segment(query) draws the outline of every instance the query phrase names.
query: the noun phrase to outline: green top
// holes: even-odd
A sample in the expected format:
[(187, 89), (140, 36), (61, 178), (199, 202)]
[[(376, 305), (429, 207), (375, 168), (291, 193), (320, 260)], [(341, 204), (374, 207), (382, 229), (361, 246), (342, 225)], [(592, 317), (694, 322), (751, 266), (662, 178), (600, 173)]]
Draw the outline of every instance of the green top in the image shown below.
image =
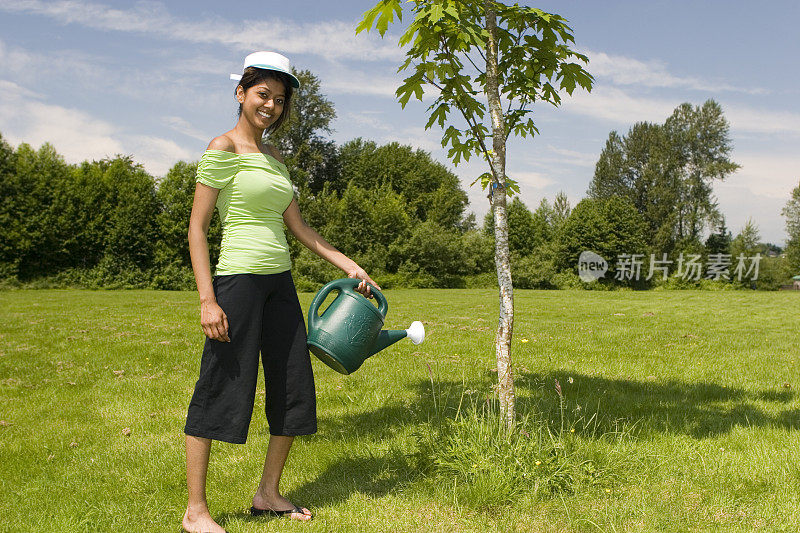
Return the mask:
[(196, 181), (220, 190), (215, 204), (220, 213), (223, 232), (220, 256), (216, 268), (215, 275), (224, 275), (244, 273), (269, 274), (284, 272), (292, 267), (284, 229), (282, 214), (293, 199), (293, 191), (286, 166), (270, 156), (262, 153), (250, 153), (238, 154), (209, 148), (202, 156), (198, 165)]

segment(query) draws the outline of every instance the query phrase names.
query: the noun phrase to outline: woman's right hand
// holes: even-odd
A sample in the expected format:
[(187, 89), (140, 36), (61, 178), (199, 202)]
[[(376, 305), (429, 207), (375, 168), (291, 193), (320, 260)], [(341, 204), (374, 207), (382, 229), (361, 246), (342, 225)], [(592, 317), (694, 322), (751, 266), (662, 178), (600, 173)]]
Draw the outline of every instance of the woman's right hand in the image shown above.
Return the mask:
[(215, 302), (201, 302), (201, 325), (204, 332), (208, 338), (222, 342), (230, 342), (228, 334), (228, 323), (227, 316), (219, 305)]

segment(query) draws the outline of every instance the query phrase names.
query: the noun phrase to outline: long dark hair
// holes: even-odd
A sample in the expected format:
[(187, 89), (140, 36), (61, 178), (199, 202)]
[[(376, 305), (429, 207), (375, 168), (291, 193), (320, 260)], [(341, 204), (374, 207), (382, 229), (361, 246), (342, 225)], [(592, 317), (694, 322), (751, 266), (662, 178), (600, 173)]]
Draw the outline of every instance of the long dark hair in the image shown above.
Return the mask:
[[(265, 130), (265, 134), (270, 134), (279, 128), (290, 116), (293, 87), (291, 83), (291, 79), (286, 73), (278, 71), (263, 69), (255, 67), (247, 67), (244, 72), (240, 81), (235, 90), (235, 95), (240, 85), (246, 93), (248, 89), (257, 84), (271, 79), (279, 81), (285, 86), (284, 95), (285, 97), (282, 112), (278, 119)], [(239, 104), (238, 113), (240, 117), (242, 110), (242, 104)]]

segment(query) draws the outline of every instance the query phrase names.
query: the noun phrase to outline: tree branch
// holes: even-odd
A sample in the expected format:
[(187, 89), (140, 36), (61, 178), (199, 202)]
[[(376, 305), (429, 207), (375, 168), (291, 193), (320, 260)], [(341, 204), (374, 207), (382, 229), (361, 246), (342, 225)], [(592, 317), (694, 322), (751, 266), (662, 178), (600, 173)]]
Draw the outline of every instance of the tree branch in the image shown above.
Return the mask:
[(473, 61), (469, 55), (470, 54), (465, 53), (464, 55), (476, 70), (481, 74), (485, 74), (485, 71), (482, 71)]
[[(485, 144), (484, 139), (477, 128), (477, 124), (473, 125), (467, 113), (460, 103), (457, 95), (455, 95), (454, 102), (478, 141), (484, 156), (490, 167), (493, 176), (498, 186), (502, 185), (501, 184), (491, 158)], [(452, 68), (456, 71), (453, 59), (453, 55), (448, 46), (443, 35), (439, 38), (444, 51)]]
[[(505, 132), (505, 140), (507, 141), (513, 129), (514, 128), (510, 126), (512, 125), (508, 123), (506, 125), (508, 126)], [(519, 109), (519, 111), (525, 111), (525, 108), (528, 102), (524, 100)], [(509, 101), (509, 111), (508, 111), (510, 114), (511, 104), (511, 98)], [(520, 116), (524, 116), (524, 112), (523, 114)]]
[[(456, 1), (455, 3), (465, 6), (479, 22), (483, 17), (477, 9), (475, 3), (471, 2), (460, 2)], [(480, 47), (475, 47), (478, 53), (481, 57), (485, 65), (486, 62), (486, 58), (483, 51)]]

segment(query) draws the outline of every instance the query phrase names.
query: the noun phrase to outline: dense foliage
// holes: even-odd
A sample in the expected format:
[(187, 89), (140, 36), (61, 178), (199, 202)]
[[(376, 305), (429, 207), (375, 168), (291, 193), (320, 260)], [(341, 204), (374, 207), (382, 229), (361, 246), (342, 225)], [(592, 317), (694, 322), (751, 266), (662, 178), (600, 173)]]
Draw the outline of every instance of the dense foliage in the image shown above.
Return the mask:
[[(625, 286), (636, 288), (779, 288), (800, 272), (800, 186), (795, 188), (784, 210), (789, 238), (786, 250), (761, 240), (757, 226), (751, 220), (734, 235), (716, 210), (707, 182), (721, 177), (735, 165), (726, 159), (725, 120), (716, 113), (716, 104), (706, 102), (700, 109), (682, 104), (666, 125), (636, 124), (624, 138), (612, 132), (598, 162), (588, 196), (572, 209), (565, 194), (559, 193), (552, 202), (545, 199), (532, 211), (517, 196), (507, 206), (509, 245), (514, 283), (518, 288), (607, 288)], [(69, 165), (48, 143), (36, 149), (24, 143), (14, 148), (0, 136), (0, 280), (5, 285), (114, 287), (194, 288), (186, 236), (195, 184), (196, 162), (178, 162), (159, 180), (150, 175), (130, 157), (121, 156)], [(384, 287), (458, 287), (495, 286), (493, 218), (489, 214), (478, 229), (457, 176), (424, 151), (395, 143), (384, 145), (358, 138), (339, 146), (323, 138), (335, 114), (312, 74), (301, 72), (308, 104), (298, 104), (296, 117), (282, 135), (271, 140), (282, 148), (304, 217), (324, 237), (367, 269)], [(297, 287), (310, 291), (343, 274), (289, 237)], [(708, 122), (711, 116), (717, 151), (685, 146), (685, 128), (671, 122)], [(608, 261), (608, 272), (599, 282), (587, 283), (579, 280), (578, 259), (583, 251), (592, 251)], [(221, 227), (216, 212), (208, 234), (212, 264), (220, 252)], [(703, 267), (698, 277), (679, 272), (678, 263), (692, 258)], [(669, 276), (649, 275), (652, 261), (666, 258), (670, 261)], [(758, 279), (737, 275), (737, 267), (749, 268), (754, 256), (760, 256)], [(711, 262), (721, 258), (727, 261), (725, 276), (708, 275)], [(631, 256), (638, 253), (639, 279), (631, 275)], [(699, 241), (704, 226), (710, 227), (707, 239)]]
[[(186, 237), (195, 183), (196, 163), (179, 162), (159, 181), (127, 156), (70, 165), (47, 143), (37, 150), (24, 143), (14, 149), (0, 137), (0, 185), (4, 192), (0, 201), (0, 275), (4, 283), (98, 287), (149, 287), (165, 289), (193, 289), (193, 281)], [(328, 240), (365, 267), (385, 287), (454, 287), (493, 286), (494, 280), (492, 217), (487, 215), (482, 228), (476, 228), (471, 216), (466, 214), (467, 199), (455, 175), (423, 151), (394, 143), (383, 146), (358, 138), (336, 149), (338, 166), (349, 180), (330, 180), (316, 193), (303, 179), (309, 175), (289, 162), (304, 218)], [(627, 194), (581, 200), (573, 209), (562, 192), (551, 202), (544, 198), (533, 212), (517, 197), (508, 205), (509, 243), (515, 286), (520, 288), (699, 287), (753, 287), (771, 290), (790, 283), (791, 276), (800, 273), (795, 255), (800, 236), (791, 234), (785, 257), (777, 246), (763, 242), (752, 220), (734, 236), (721, 219), (705, 242), (683, 250), (705, 264), (717, 253), (731, 256), (728, 279), (710, 281), (703, 270), (699, 280), (678, 277), (675, 263), (667, 281), (658, 275), (646, 280), (652, 247), (652, 225)], [(343, 274), (289, 237), (298, 288), (310, 291)], [(577, 257), (587, 249), (609, 260), (609, 274), (597, 283), (583, 283), (577, 276)], [(761, 255), (757, 283), (735, 279), (736, 257)], [(640, 279), (614, 279), (619, 257), (642, 254)], [(216, 213), (208, 233), (212, 260), (217, 260), (222, 229)], [(784, 212), (790, 230), (795, 222), (798, 187)]]
[(619, 196), (629, 198), (648, 225), (647, 236), (651, 251), (658, 254), (679, 252), (699, 245), (702, 231), (721, 217), (712, 194), (712, 181), (723, 179), (740, 167), (728, 158), (732, 149), (727, 121), (719, 104), (710, 99), (701, 106), (693, 106), (687, 103), (679, 105), (663, 125), (641, 122), (634, 125), (624, 137), (612, 131), (600, 156), (589, 190), (589, 197), (597, 199), (606, 199)]
[[(121, 156), (69, 166), (47, 143), (37, 151), (23, 143), (15, 150), (3, 141), (0, 145), (0, 184), (5, 192), (0, 205), (0, 220), (6, 229), (0, 238), (0, 273), (6, 282), (10, 281), (102, 287), (192, 288), (193, 281), (186, 237), (195, 184), (196, 163), (178, 162), (162, 180), (156, 180), (130, 158)], [(341, 166), (350, 178), (348, 182), (329, 181), (316, 193), (309, 182), (301, 181), (310, 175), (294, 160), (287, 160), (304, 216), (324, 236), (389, 286), (396, 285), (442, 287), (466, 285), (463, 277), (491, 270), (491, 240), (468, 224), (463, 214), (468, 202), (456, 176), (423, 151), (395, 144), (383, 146), (358, 139), (341, 147)], [(299, 287), (311, 289), (342, 274), (290, 238)], [(216, 212), (208, 234), (212, 264), (218, 256), (221, 236), (219, 219)]]

